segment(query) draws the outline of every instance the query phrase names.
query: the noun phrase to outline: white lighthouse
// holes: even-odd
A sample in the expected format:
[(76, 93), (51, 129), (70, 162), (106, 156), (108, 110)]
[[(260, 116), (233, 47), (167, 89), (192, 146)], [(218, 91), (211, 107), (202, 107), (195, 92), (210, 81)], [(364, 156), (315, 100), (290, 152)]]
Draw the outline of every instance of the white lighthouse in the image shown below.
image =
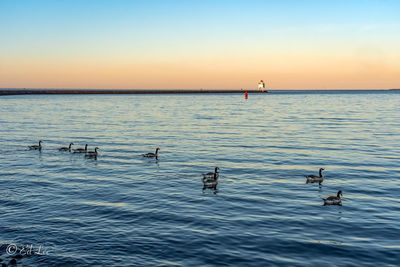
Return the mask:
[(260, 91), (264, 91), (265, 87), (265, 82), (264, 84), (263, 80), (259, 80), (261, 81), (258, 83), (258, 88)]

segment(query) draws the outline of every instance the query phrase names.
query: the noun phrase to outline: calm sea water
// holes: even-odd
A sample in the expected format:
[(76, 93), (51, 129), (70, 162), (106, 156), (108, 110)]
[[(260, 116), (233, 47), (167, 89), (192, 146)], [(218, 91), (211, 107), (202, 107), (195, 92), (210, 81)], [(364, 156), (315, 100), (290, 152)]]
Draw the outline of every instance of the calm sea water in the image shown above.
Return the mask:
[[(15, 256), (33, 249), (33, 255), (17, 258), (17, 262), (30, 266), (265, 266), (352, 266), (369, 265), (396, 266), (400, 261), (400, 92), (277, 92), (261, 95), (249, 95), (248, 101), (241, 95), (98, 95), (10, 96), (0, 97), (0, 260), (7, 263)], [(67, 146), (71, 141), (79, 148), (89, 143), (89, 151), (96, 146), (100, 148), (97, 160), (56, 150), (61, 146)], [(220, 168), (220, 181), (216, 190), (202, 190), (201, 174), (213, 170), (216, 165)], [(325, 168), (325, 180), (321, 188), (316, 184), (305, 184), (305, 174), (317, 174), (319, 167)], [(339, 189), (343, 191), (343, 206), (323, 206), (322, 197), (336, 194)], [(161, 147), (159, 160), (144, 159), (140, 154), (154, 151), (156, 147)], [(26, 150), (28, 145), (36, 144), (38, 140), (43, 140), (42, 152)]]

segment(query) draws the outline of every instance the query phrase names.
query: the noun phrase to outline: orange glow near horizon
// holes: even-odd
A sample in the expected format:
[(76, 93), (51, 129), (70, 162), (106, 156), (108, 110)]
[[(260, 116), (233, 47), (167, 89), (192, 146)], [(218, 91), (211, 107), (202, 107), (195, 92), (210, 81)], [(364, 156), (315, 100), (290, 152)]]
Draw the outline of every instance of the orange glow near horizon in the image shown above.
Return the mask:
[(400, 60), (393, 62), (370, 61), (366, 63), (346, 58), (341, 59), (327, 56), (307, 60), (305, 56), (297, 56), (266, 57), (259, 63), (255, 57), (244, 58), (216, 57), (216, 61), (212, 59), (190, 58), (188, 62), (168, 61), (143, 62), (124, 60), (119, 61), (69, 60), (50, 59), (46, 60), (19, 61), (14, 58), (0, 63), (0, 88), (78, 88), (93, 89), (97, 88), (126, 89), (231, 89), (243, 88), (255, 89), (259, 80), (263, 79), (271, 89), (378, 89), (399, 88), (400, 82)]

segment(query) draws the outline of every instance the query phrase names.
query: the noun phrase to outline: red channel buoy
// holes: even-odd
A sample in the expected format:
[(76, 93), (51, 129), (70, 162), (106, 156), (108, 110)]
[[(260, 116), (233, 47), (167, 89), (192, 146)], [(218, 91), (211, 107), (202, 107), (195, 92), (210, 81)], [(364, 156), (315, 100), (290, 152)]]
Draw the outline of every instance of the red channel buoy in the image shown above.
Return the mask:
[(245, 99), (248, 99), (248, 94), (246, 90), (245, 95)]

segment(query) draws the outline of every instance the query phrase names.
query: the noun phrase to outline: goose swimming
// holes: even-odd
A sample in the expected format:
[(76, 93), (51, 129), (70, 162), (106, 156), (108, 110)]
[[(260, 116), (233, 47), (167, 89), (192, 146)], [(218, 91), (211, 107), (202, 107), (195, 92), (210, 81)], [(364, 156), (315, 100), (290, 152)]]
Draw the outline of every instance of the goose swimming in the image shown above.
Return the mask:
[(218, 185), (219, 171), (218, 173), (219, 168), (217, 167), (215, 167), (215, 171), (214, 172), (210, 172), (203, 174), (202, 183), (203, 181), (203, 190), (206, 188), (211, 188), (216, 189), (217, 183)]
[(158, 152), (160, 149), (161, 148), (156, 148), (156, 149), (155, 153), (152, 153), (142, 154), (143, 157), (153, 158), (154, 156), (157, 160), (158, 158)]
[(70, 151), (71, 153), (71, 146), (75, 144), (74, 143), (70, 143), (69, 146), (70, 147), (62, 147), (57, 150), (61, 151)]
[(341, 196), (343, 196), (342, 192), (340, 189), (337, 194), (337, 196), (330, 196), (327, 198), (323, 199), (324, 203), (324, 207), (326, 205), (340, 205), (340, 206), (342, 205), (341, 200)]
[(86, 144), (84, 149), (82, 148), (75, 149), (74, 148), (73, 153), (86, 153), (87, 151), (88, 144)]
[(42, 141), (39, 141), (39, 145), (35, 145), (29, 146), (29, 149), (32, 150), (41, 150), (42, 146), (41, 145)]
[(218, 179), (219, 175), (219, 167), (215, 167), (215, 171), (214, 172), (210, 172), (203, 174), (203, 182), (204, 180), (205, 179), (211, 179), (215, 180)]
[(314, 175), (310, 175), (306, 176), (307, 180), (306, 181), (307, 185), (309, 183), (313, 183), (318, 182), (320, 184), (322, 183), (324, 179), (323, 180), (322, 172), (324, 169), (325, 168), (320, 168), (319, 171), (319, 176)]
[(97, 149), (100, 149), (97, 147), (95, 147), (94, 151), (90, 151), (86, 152), (85, 156), (88, 157), (97, 157), (98, 154)]

